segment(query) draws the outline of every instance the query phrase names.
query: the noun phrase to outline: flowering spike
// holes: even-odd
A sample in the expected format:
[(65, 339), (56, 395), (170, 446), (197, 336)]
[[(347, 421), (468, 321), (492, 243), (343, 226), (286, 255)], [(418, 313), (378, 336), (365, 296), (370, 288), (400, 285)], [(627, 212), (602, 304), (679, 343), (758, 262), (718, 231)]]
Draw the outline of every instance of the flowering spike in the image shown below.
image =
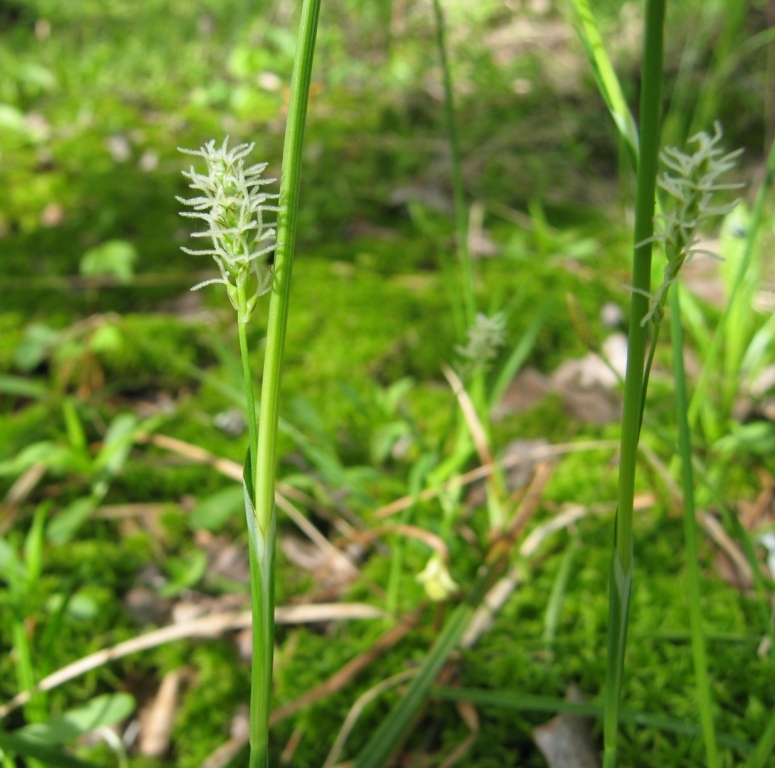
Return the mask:
[(261, 163), (245, 168), (243, 160), (254, 149), (254, 144), (241, 144), (229, 150), (227, 137), (217, 149), (213, 139), (197, 150), (178, 148), (182, 153), (203, 158), (207, 165), (207, 174), (198, 174), (193, 166), (182, 174), (191, 182), (188, 186), (202, 195), (196, 197), (175, 199), (194, 210), (180, 212), (182, 216), (201, 219), (208, 225), (206, 229), (194, 232), (191, 236), (211, 238), (213, 248), (197, 250), (183, 247), (184, 252), (194, 255), (209, 255), (213, 257), (221, 273), (221, 277), (199, 283), (191, 289), (196, 291), (206, 285), (217, 283), (224, 284), (231, 301), (244, 320), (248, 319), (255, 307), (255, 299), (270, 290), (272, 274), (267, 255), (274, 249), (275, 230), (273, 223), (264, 222), (264, 212), (279, 212), (279, 207), (271, 202), (278, 199), (279, 195), (262, 191), (262, 187), (276, 180), (260, 177), (268, 163)]
[(455, 350), (462, 359), (459, 372), (463, 378), (468, 378), (478, 369), (486, 370), (504, 342), (504, 337), (506, 320), (502, 313), (497, 313), (491, 317), (478, 312), (473, 324), (467, 331), (468, 340), (466, 346), (456, 345)]
[(658, 178), (658, 185), (671, 200), (664, 206), (664, 212), (655, 216), (655, 235), (640, 245), (650, 242), (661, 242), (668, 260), (664, 270), (663, 281), (656, 293), (652, 294), (632, 288), (629, 290), (648, 296), (651, 307), (640, 323), (643, 327), (652, 320), (658, 323), (661, 319), (669, 287), (678, 281), (681, 267), (695, 255), (709, 253), (699, 246), (699, 230), (710, 218), (727, 214), (736, 206), (739, 200), (723, 205), (710, 205), (716, 192), (740, 188), (741, 184), (718, 183), (718, 178), (724, 173), (734, 168), (742, 149), (725, 154), (718, 144), (722, 137), (721, 123), (715, 122), (713, 136), (702, 131), (688, 140), (699, 145), (691, 156), (675, 148), (666, 148), (660, 154), (661, 163), (668, 169)]

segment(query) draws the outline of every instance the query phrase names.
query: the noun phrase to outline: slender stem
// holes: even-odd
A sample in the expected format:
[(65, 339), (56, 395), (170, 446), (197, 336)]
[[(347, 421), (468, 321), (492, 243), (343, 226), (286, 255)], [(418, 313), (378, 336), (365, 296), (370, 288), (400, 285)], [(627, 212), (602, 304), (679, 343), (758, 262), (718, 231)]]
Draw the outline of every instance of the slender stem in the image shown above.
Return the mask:
[(262, 381), (256, 475), (256, 514), (260, 530), (267, 530), (274, 508), (274, 487), (276, 464), (276, 441), (279, 411), (279, 394), (290, 294), (292, 266), (295, 244), (304, 128), (318, 20), (320, 0), (303, 0), (300, 23), (300, 32), (291, 85), (291, 97), (284, 145), (274, 270), (274, 278), (269, 309), (266, 352)]
[(446, 47), (444, 21), (440, 0), (433, 0), (433, 5), (436, 24), (436, 35), (443, 75), (443, 83), (445, 95), (445, 119), (451, 154), (453, 190), (458, 247), (462, 276), (464, 327), (456, 330), (464, 342), (466, 330), (473, 322), (476, 310), (473, 273), (468, 243), (468, 215), (462, 173), (461, 159), (455, 114), (454, 97), (451, 73)]
[(627, 369), (625, 380), (618, 501), (611, 575), (609, 632), (605, 698), (604, 743), (604, 768), (613, 768), (616, 764), (616, 750), (633, 562), (632, 518), (638, 443), (640, 430), (644, 372), (644, 363), (648, 332), (640, 323), (650, 308), (647, 296), (650, 286), (651, 259), (656, 180), (658, 163), (665, 0), (647, 0), (642, 71), (642, 89), (640, 107), (641, 125), (639, 134), (638, 173), (634, 235), (633, 292), (631, 306)]
[(718, 768), (719, 763), (713, 717), (713, 704), (702, 619), (697, 527), (696, 518), (690, 429), (688, 419), (688, 400), (683, 355), (683, 332), (681, 320), (680, 294), (676, 287), (670, 292), (671, 310), (670, 316), (673, 358), (674, 391), (678, 429), (678, 445), (681, 462), (682, 493), (684, 501), (684, 518), (685, 544), (688, 579), (688, 595), (692, 645), (700, 718), (703, 733), (708, 768)]
[(619, 507), (616, 545), (619, 557), (625, 570), (630, 570), (632, 557), (632, 543), (631, 524), (638, 434), (640, 422), (640, 409), (648, 328), (642, 326), (641, 321), (649, 309), (648, 293), (650, 286), (652, 244), (648, 241), (653, 233), (659, 133), (662, 55), (662, 30), (665, 0), (649, 0), (647, 4), (647, 19), (643, 71), (643, 90), (641, 100), (641, 127), (634, 235), (633, 292), (631, 304), (628, 358), (625, 380), (622, 449), (619, 482)]
[(303, 138), (320, 4), (320, 0), (303, 0), (300, 19), (300, 29), (291, 84), (291, 93), (283, 156), (273, 283), (270, 302), (256, 450), (249, 460), (252, 465), (246, 477), (246, 503), (249, 529), (253, 619), (253, 653), (250, 731), (250, 768), (269, 768), (269, 738), (268, 723), (271, 701), (274, 625), (274, 556), (276, 513), (274, 502), (280, 387), (290, 294), (292, 266), (295, 243)]
[[(243, 309), (247, 306), (246, 287), (244, 281), (240, 281), (237, 286), (238, 292), (238, 304), (239, 308), (237, 320), (240, 351), (242, 365), (249, 437), (249, 450), (251, 455), (255, 454), (257, 443), (257, 416), (255, 402), (255, 394), (250, 361), (247, 334), (247, 320)], [(250, 467), (251, 472), (255, 473), (255, 464), (250, 458), (246, 465)], [(251, 486), (255, 487), (256, 478), (254, 473), (251, 478)]]

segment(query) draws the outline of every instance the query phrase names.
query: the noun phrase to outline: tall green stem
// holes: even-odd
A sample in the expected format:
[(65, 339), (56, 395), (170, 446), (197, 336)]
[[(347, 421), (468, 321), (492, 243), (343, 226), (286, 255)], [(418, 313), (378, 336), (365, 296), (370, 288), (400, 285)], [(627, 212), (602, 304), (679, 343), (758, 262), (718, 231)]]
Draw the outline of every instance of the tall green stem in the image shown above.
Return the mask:
[[(291, 84), (291, 98), (284, 144), (273, 283), (270, 301), (256, 452), (248, 460), (255, 463), (255, 470), (246, 472), (246, 503), (248, 507), (253, 615), (253, 656), (250, 739), (251, 745), (250, 768), (269, 768), (268, 725), (271, 697), (274, 627), (274, 554), (276, 515), (274, 501), (281, 374), (286, 333), (295, 242), (304, 130), (320, 5), (320, 0), (303, 0), (300, 19), (300, 30)], [(256, 484), (247, 483), (251, 474)]]
[(633, 544), (632, 527), (635, 480), (644, 380), (644, 363), (648, 332), (641, 324), (649, 309), (648, 295), (650, 284), (653, 224), (660, 129), (660, 116), (665, 0), (647, 0), (640, 109), (639, 155), (634, 235), (633, 291), (631, 305), (627, 368), (625, 380), (618, 500), (610, 589), (610, 606), (604, 729), (604, 768), (614, 768), (616, 761), (617, 738), (633, 564)]
[(274, 485), (276, 465), (276, 442), (279, 413), (279, 394), (291, 285), (292, 267), (295, 245), (304, 130), (320, 4), (320, 0), (303, 0), (300, 23), (300, 34), (291, 85), (291, 98), (284, 144), (277, 230), (277, 244), (274, 263), (274, 278), (269, 308), (266, 351), (262, 380), (256, 472), (256, 514), (259, 528), (266, 530), (274, 510)]
[(463, 327), (456, 328), (461, 341), (465, 340), (466, 329), (473, 323), (476, 310), (473, 273), (468, 243), (468, 212), (466, 204), (454, 103), (454, 94), (450, 67), (446, 49), (444, 20), (440, 0), (433, 0), (433, 5), (436, 24), (436, 35), (443, 75), (443, 82), (445, 97), (445, 116), (446, 128), (450, 146), (455, 216), (459, 258), (462, 276), (463, 310)]

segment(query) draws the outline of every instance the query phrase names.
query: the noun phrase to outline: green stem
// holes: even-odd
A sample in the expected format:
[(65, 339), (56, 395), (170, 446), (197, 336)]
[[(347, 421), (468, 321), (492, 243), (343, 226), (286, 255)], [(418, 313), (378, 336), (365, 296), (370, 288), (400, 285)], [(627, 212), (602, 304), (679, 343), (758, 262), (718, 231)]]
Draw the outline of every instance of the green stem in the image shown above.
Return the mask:
[(632, 527), (635, 480), (644, 380), (644, 364), (648, 332), (640, 323), (650, 308), (647, 296), (650, 286), (653, 223), (660, 128), (660, 116), (665, 0), (647, 0), (640, 111), (641, 120), (634, 236), (633, 291), (631, 303), (628, 361), (625, 382), (618, 501), (610, 591), (609, 634), (605, 696), (604, 743), (604, 768), (611, 768), (615, 766), (630, 591), (633, 571), (633, 542)]
[(256, 475), (256, 512), (259, 529), (266, 530), (274, 510), (274, 485), (276, 465), (276, 442), (279, 412), (279, 393), (290, 296), (292, 266), (294, 254), (304, 130), (319, 11), (320, 0), (303, 0), (300, 23), (300, 34), (291, 85), (291, 97), (284, 145), (273, 284), (269, 309), (266, 352), (262, 381)]
[(675, 289), (670, 292), (672, 350), (679, 453), (681, 460), (681, 474), (684, 509), (685, 544), (688, 579), (688, 596), (693, 656), (701, 725), (703, 734), (708, 768), (718, 768), (719, 763), (712, 709), (713, 704), (702, 619), (697, 527), (694, 492), (695, 485), (692, 461), (691, 440), (688, 419), (688, 400), (683, 355), (684, 345), (679, 291)]
[[(243, 374), (244, 387), (246, 406), (246, 416), (249, 434), (249, 457), (254, 456), (257, 444), (257, 418), (255, 402), (255, 394), (249, 355), (249, 349), (247, 337), (247, 319), (244, 312), (247, 306), (246, 287), (244, 281), (239, 281), (237, 286), (238, 292), (238, 311), (237, 315), (238, 335)], [(255, 463), (250, 457), (245, 467), (250, 467), (251, 475), (251, 486), (255, 488), (256, 479), (255, 474)]]
[(476, 311), (473, 272), (468, 244), (468, 215), (462, 173), (461, 159), (455, 114), (454, 97), (451, 73), (446, 47), (443, 15), (440, 0), (433, 0), (433, 5), (436, 24), (436, 35), (443, 75), (443, 84), (445, 95), (445, 116), (446, 128), (449, 141), (452, 165), (452, 176), (458, 249), (462, 275), (464, 328), (457, 328), (461, 341), (465, 341), (466, 330), (473, 323)]
[(266, 533), (259, 531), (255, 524), (255, 511), (250, 500), (251, 487), (246, 483), (247, 490), (245, 501), (248, 514), (249, 546), (251, 581), (251, 601), (253, 625), (253, 652), (251, 676), (250, 727), (250, 753), (249, 768), (269, 768), (269, 719), (271, 704), (274, 634), (274, 556), (276, 524), (274, 516)]
[[(276, 512), (274, 503), (280, 387), (290, 294), (292, 267), (295, 242), (304, 130), (320, 4), (320, 0), (303, 0), (300, 18), (300, 29), (291, 84), (291, 96), (284, 146), (273, 282), (269, 310), (256, 450), (248, 460), (256, 467), (246, 475), (246, 502), (250, 539), (251, 579), (253, 598), (253, 655), (250, 739), (250, 768), (269, 768), (268, 723), (271, 699), (274, 622), (274, 545), (276, 525)], [(256, 479), (254, 484), (248, 482), (251, 475)]]

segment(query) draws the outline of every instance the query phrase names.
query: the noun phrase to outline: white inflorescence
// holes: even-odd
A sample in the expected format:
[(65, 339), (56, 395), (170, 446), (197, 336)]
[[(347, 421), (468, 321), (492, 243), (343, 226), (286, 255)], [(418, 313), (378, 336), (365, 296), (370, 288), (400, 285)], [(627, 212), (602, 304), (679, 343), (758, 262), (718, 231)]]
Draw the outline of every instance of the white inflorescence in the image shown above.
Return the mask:
[(260, 177), (268, 163), (258, 164), (245, 168), (243, 160), (254, 148), (254, 144), (241, 144), (229, 150), (227, 137), (218, 149), (213, 139), (198, 150), (178, 149), (186, 154), (202, 157), (207, 165), (207, 174), (197, 173), (193, 167), (183, 174), (190, 182), (190, 188), (202, 192), (201, 196), (188, 199), (177, 197), (178, 202), (192, 207), (193, 211), (181, 212), (182, 216), (202, 219), (207, 225), (207, 229), (193, 233), (193, 237), (209, 237), (213, 247), (197, 250), (182, 248), (188, 254), (213, 256), (222, 276), (199, 283), (191, 289), (196, 291), (206, 285), (218, 283), (225, 285), (231, 302), (246, 322), (255, 307), (257, 298), (270, 290), (272, 275), (267, 256), (274, 249), (275, 225), (264, 221), (264, 214), (280, 210), (270, 202), (278, 199), (278, 195), (261, 191), (262, 187), (275, 181)]
[(660, 159), (667, 170), (658, 178), (658, 185), (670, 199), (656, 218), (653, 241), (662, 243), (667, 257), (663, 281), (656, 294), (645, 294), (650, 300), (650, 309), (641, 322), (644, 326), (652, 319), (660, 321), (668, 288), (677, 281), (683, 264), (697, 254), (716, 255), (697, 247), (702, 226), (712, 217), (726, 215), (738, 204), (738, 199), (726, 205), (712, 205), (713, 195), (720, 191), (741, 188), (740, 184), (718, 184), (719, 176), (734, 168), (742, 149), (725, 154), (718, 144), (722, 137), (722, 129), (717, 121), (713, 136), (702, 131), (688, 141), (699, 145), (691, 156), (675, 148), (667, 148), (660, 153)]
[(455, 350), (462, 359), (461, 364), (461, 374), (465, 378), (477, 370), (482, 369), (486, 370), (504, 342), (505, 328), (506, 323), (505, 318), (500, 312), (490, 317), (478, 312), (472, 325), (467, 332), (468, 337), (466, 346), (456, 345)]

